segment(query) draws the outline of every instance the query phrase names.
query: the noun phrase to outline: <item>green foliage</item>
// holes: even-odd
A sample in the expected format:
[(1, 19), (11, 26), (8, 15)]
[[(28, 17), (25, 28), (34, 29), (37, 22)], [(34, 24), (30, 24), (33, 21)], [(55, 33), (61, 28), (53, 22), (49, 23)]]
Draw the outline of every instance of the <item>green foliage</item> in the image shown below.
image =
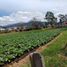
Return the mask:
[(50, 19), (54, 18), (54, 14), (51, 12), (49, 11), (47, 12), (45, 17), (47, 18), (45, 19)]
[(65, 47), (65, 45), (67, 42), (67, 31), (65, 31), (58, 37), (60, 38), (58, 38), (52, 43), (51, 43), (49, 47), (42, 52), (43, 56), (44, 56), (45, 60), (46, 67), (67, 67), (67, 60), (65, 59), (61, 53), (66, 54), (67, 52), (66, 48), (64, 51), (61, 50), (64, 45)]
[(33, 49), (38, 46), (40, 46), (43, 42), (43, 44), (48, 42), (53, 39), (53, 38), (59, 34), (60, 34), (61, 30), (62, 29), (54, 29), (52, 30), (34, 30), (26, 32), (21, 32), (13, 33), (1, 34), (0, 37), (0, 64), (4, 63), (5, 62), (10, 62), (10, 61), (18, 56), (20, 56), (24, 54), (26, 50), (27, 51), (30, 51), (28, 50)]
[(57, 18), (55, 18), (54, 14), (52, 12), (48, 11), (45, 16), (46, 20), (47, 18), (48, 24), (50, 24), (53, 28), (53, 24), (57, 22)]

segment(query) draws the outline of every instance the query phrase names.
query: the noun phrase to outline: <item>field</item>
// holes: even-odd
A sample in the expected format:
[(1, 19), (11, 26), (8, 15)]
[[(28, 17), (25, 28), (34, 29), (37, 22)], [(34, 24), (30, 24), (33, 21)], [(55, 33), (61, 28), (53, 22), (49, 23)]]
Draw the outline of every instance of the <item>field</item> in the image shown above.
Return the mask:
[[(40, 52), (43, 57), (44, 57), (44, 61), (45, 67), (67, 67), (67, 45), (66, 47), (67, 41), (67, 30), (62, 32), (61, 33), (56, 39), (54, 39), (50, 44), (49, 42), (49, 46), (47, 48)], [(21, 66), (19, 67), (31, 67), (29, 59), (28, 62), (27, 62)]]
[(10, 62), (17, 57), (21, 56), (21, 55), (25, 54), (25, 52), (29, 51), (35, 48), (47, 43), (53, 39), (58, 35), (60, 34), (62, 30), (60, 29), (54, 29), (50, 30), (44, 29), (46, 30), (35, 30), (24, 32), (19, 32), (15, 33), (14, 31), (14, 33), (0, 34), (0, 65), (1, 65), (7, 62)]

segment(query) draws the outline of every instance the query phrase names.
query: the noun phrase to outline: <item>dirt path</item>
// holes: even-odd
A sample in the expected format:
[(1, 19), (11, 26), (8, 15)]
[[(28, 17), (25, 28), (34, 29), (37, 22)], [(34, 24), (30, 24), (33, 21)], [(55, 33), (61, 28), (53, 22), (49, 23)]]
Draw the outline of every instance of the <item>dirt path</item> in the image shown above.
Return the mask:
[[(24, 64), (27, 64), (29, 62), (29, 58), (30, 52), (28, 55), (23, 58), (22, 58), (17, 62), (13, 62), (9, 64), (8, 64), (5, 66), (3, 67), (20, 67)], [(39, 52), (41, 52), (49, 46), (50, 46), (51, 43), (57, 40), (57, 38), (60, 38), (58, 37), (62, 35), (62, 33), (58, 36), (54, 38), (56, 39), (54, 39), (45, 45), (41, 46), (42, 47), (37, 48), (35, 52), (41, 53)]]

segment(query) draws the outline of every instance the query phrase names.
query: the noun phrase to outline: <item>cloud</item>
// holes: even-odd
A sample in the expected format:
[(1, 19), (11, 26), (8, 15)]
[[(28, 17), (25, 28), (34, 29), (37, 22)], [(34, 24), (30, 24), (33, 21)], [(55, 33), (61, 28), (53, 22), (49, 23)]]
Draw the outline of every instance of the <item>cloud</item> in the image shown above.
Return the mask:
[(57, 13), (62, 13), (60, 14), (64, 13), (62, 14), (67, 13), (67, 6), (66, 8), (67, 4), (67, 0), (61, 0), (63, 1), (59, 0), (0, 0), (0, 10), (10, 14), (11, 15), (7, 16), (0, 17), (0, 25), (5, 25), (19, 22), (23, 21), (21, 22), (26, 22), (30, 20), (34, 17), (35, 17), (39, 20), (43, 20), (44, 17), (46, 12), (49, 11), (51, 11), (56, 14), (55, 15), (59, 14)]
[(42, 20), (40, 19), (44, 18), (44, 14), (40, 12), (28, 12), (18, 11), (18, 12), (11, 14), (11, 18), (12, 17), (18, 22), (27, 22), (33, 18), (35, 17), (36, 18), (39, 20)]
[(17, 23), (19, 22), (26, 23), (35, 17), (38, 21), (41, 20), (43, 20), (45, 16), (43, 13), (39, 12), (28, 12), (18, 11), (16, 12), (15, 12), (11, 14), (8, 16), (6, 16), (0, 17), (0, 25), (5, 25)]
[[(45, 13), (39, 12), (29, 12), (25, 11), (27, 12), (23, 11), (18, 11), (13, 13), (8, 16), (6, 16), (0, 17), (0, 25), (3, 25), (1, 26), (5, 25), (17, 23), (19, 23), (17, 22), (21, 23), (19, 22), (26, 23), (31, 20), (35, 17), (38, 21), (44, 21), (45, 15)], [(58, 15), (62, 13), (60, 12), (54, 14), (56, 18), (57, 17), (58, 19)], [(66, 14), (64, 12), (61, 14)]]
[(66, 8), (67, 4), (67, 0), (0, 0), (0, 10), (4, 10), (8, 12), (13, 12), (21, 10), (26, 11), (40, 11), (44, 12), (49, 10), (53, 11), (51, 10), (56, 9), (55, 13), (56, 12), (61, 11), (61, 12), (65, 11), (63, 12), (67, 11), (67, 6)]
[(4, 26), (3, 25), (11, 24), (15, 22), (15, 20), (9, 16), (2, 16), (4, 17), (0, 17), (0, 25)]

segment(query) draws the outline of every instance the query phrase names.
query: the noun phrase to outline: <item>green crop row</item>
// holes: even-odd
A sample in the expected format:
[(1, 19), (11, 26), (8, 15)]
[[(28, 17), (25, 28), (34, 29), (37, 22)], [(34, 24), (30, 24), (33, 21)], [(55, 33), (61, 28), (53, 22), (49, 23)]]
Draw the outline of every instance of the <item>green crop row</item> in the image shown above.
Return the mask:
[(5, 34), (1, 34), (0, 37), (0, 64), (2, 64), (6, 62), (11, 62), (11, 60), (17, 58), (15, 57), (20, 56), (24, 54), (26, 50), (27, 51), (31, 51), (29, 50), (36, 48), (34, 47), (41, 46), (43, 44), (45, 44), (52, 40), (53, 38), (59, 34), (60, 34), (61, 30), (62, 29), (54, 29), (52, 30), (35, 30), (24, 32), (11, 33)]

